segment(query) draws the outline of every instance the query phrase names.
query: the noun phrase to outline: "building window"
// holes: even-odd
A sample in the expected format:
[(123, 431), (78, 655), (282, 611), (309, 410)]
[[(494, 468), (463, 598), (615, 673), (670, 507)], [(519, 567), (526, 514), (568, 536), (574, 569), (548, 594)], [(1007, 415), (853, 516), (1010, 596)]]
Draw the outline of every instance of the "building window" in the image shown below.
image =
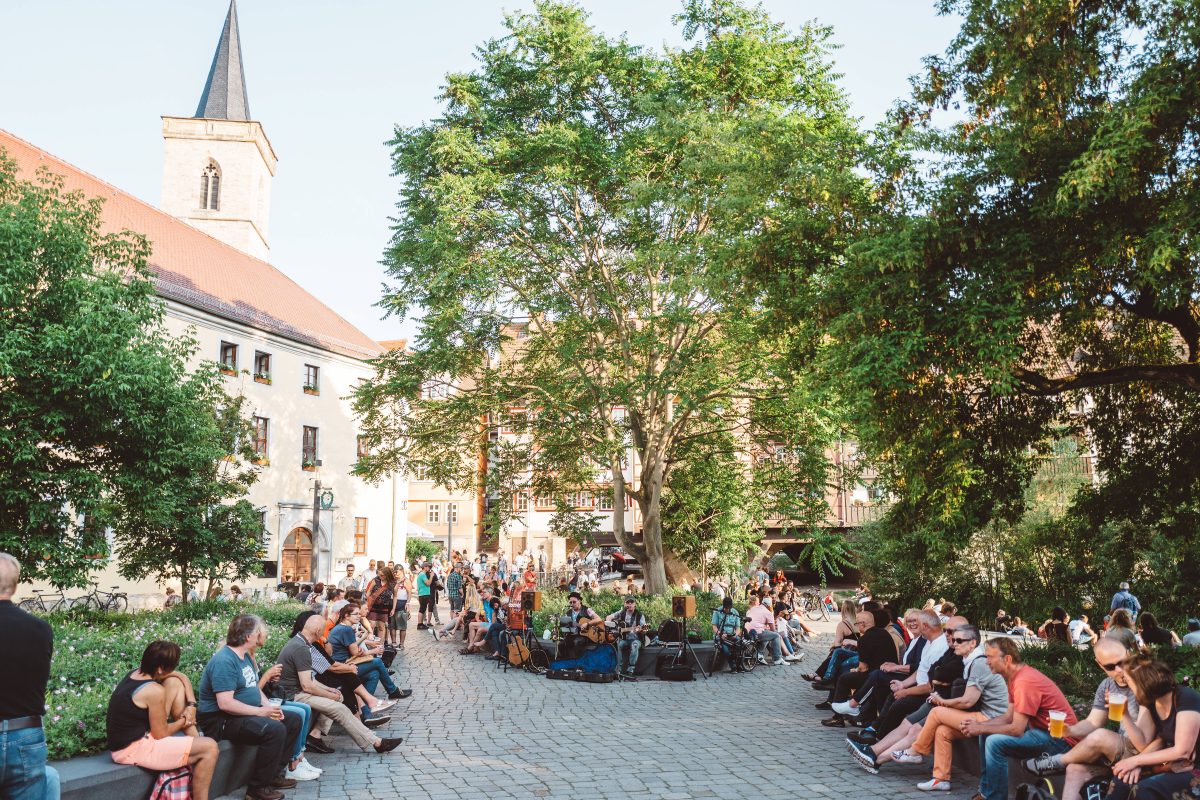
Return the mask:
[(256, 461), (264, 461), (268, 458), (269, 452), (269, 419), (264, 417), (254, 416), (253, 420), (254, 428), (254, 453), (256, 457)]
[(536, 510), (541, 511), (551, 511), (555, 510), (555, 504), (553, 498), (550, 496), (537, 496), (534, 501)]
[(458, 510), (457, 503), (447, 503), (447, 520), (449, 523), (454, 524), (458, 522)]
[(356, 438), (356, 455), (358, 459), (366, 458), (369, 454), (369, 449), (366, 435), (358, 435)]
[(368, 519), (364, 517), (355, 517), (354, 522), (354, 555), (359, 556), (366, 555), (367, 551), (367, 541)]
[(320, 389), (319, 378), (319, 367), (311, 364), (305, 364), (305, 376), (303, 389), (306, 393), (313, 394), (319, 394)]
[(414, 481), (421, 482), (427, 482), (431, 480), (429, 475), (430, 469), (428, 466), (422, 465), (418, 465), (414, 467), (413, 476)]
[(602, 490), (597, 493), (597, 510), (604, 512), (610, 512), (614, 510), (614, 498), (612, 489)]
[(222, 372), (233, 374), (237, 372), (238, 352), (238, 345), (228, 342), (222, 341), (220, 347), (220, 368)]
[(318, 428), (311, 426), (303, 426), (302, 453), (302, 467), (306, 469), (315, 469), (317, 465), (318, 441)]
[(441, 507), (440, 503), (431, 503), (427, 505), (427, 524), (439, 524), (441, 517)]
[(254, 381), (262, 383), (271, 384), (271, 354), (256, 350), (254, 358)]
[(200, 208), (207, 210), (219, 210), (220, 181), (220, 171), (216, 164), (210, 161), (202, 173), (201, 178)]
[(524, 512), (528, 510), (529, 506), (529, 494), (526, 492), (517, 492), (514, 497), (514, 510), (520, 512)]

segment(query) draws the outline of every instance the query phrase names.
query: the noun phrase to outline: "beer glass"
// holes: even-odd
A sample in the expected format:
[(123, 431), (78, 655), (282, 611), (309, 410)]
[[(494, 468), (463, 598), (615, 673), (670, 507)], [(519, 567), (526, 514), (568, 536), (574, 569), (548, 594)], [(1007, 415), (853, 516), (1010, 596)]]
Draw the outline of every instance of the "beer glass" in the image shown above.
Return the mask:
[(1065, 733), (1065, 727), (1066, 713), (1062, 711), (1049, 711), (1049, 732), (1052, 737), (1057, 738), (1063, 738)]
[(1126, 695), (1115, 694), (1110, 692), (1107, 699), (1108, 705), (1108, 716), (1109, 720), (1119, 723), (1122, 721), (1127, 699)]

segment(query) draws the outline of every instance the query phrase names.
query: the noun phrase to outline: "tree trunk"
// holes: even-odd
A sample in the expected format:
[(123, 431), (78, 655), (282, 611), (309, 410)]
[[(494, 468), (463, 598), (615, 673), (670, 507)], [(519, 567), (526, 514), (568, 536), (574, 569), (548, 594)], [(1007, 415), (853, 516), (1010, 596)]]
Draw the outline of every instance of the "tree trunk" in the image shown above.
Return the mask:
[(662, 463), (657, 461), (650, 471), (642, 471), (642, 493), (646, 501), (641, 504), (643, 513), (643, 546), (647, 558), (642, 564), (643, 569), (644, 591), (649, 594), (667, 592), (669, 585), (662, 536), (661, 497), (663, 485)]
[(180, 565), (181, 599), (182, 604), (189, 602), (189, 597), (191, 586), (189, 579), (189, 563), (185, 562)]

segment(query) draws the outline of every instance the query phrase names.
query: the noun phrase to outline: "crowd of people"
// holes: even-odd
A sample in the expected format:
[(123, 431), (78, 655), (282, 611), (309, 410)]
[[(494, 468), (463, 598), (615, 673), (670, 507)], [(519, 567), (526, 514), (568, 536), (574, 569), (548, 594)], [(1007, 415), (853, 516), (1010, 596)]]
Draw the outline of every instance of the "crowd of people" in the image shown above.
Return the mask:
[[(821, 723), (828, 728), (859, 727), (846, 735), (847, 750), (854, 762), (873, 775), (895, 764), (921, 765), (931, 756), (930, 775), (916, 787), (929, 792), (950, 791), (955, 741), (976, 740), (982, 769), (974, 800), (1004, 800), (1009, 797), (1009, 758), (1021, 759), (1026, 770), (1040, 776), (1062, 775), (1064, 800), (1098, 797), (1167, 800), (1200, 791), (1200, 775), (1194, 763), (1200, 726), (1200, 694), (1177, 681), (1172, 671), (1149, 647), (1189, 646), (1198, 640), (1165, 635), (1150, 612), (1132, 608), (1127, 585), (1122, 585), (1100, 631), (1092, 630), (1086, 618), (1074, 629), (1066, 612), (1057, 607), (1041, 629), (1045, 638), (1088, 648), (1104, 675), (1082, 720), (1053, 680), (1023, 661), (1023, 648), (1034, 631), (1014, 631), (1016, 619), (1000, 611), (999, 619), (1010, 624), (1004, 633), (988, 637), (949, 602), (932, 602), (897, 615), (887, 604), (868, 598), (844, 601), (828, 655), (817, 669), (803, 676), (824, 696), (815, 706), (832, 714)], [(1191, 619), (1188, 630), (1200, 631), (1200, 622)]]

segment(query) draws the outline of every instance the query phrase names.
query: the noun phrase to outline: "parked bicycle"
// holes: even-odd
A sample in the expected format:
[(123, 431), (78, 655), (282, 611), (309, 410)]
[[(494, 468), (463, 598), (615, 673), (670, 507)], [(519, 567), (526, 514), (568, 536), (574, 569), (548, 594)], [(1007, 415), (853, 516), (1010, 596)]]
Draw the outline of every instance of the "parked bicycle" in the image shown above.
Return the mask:
[(58, 611), (73, 608), (77, 600), (67, 598), (61, 589), (55, 592), (46, 592), (39, 590), (34, 590), (35, 596), (21, 601), (18, 605), (19, 608), (28, 612), (52, 613)]
[(810, 621), (828, 620), (829, 618), (826, 606), (822, 598), (817, 592), (807, 590), (800, 593), (798, 601), (798, 605)]
[(75, 600), (75, 607), (114, 612), (125, 612), (128, 608), (128, 598), (126, 593), (115, 591), (119, 586), (112, 586), (113, 592), (101, 592), (98, 588), (98, 584), (92, 583), (92, 591)]

